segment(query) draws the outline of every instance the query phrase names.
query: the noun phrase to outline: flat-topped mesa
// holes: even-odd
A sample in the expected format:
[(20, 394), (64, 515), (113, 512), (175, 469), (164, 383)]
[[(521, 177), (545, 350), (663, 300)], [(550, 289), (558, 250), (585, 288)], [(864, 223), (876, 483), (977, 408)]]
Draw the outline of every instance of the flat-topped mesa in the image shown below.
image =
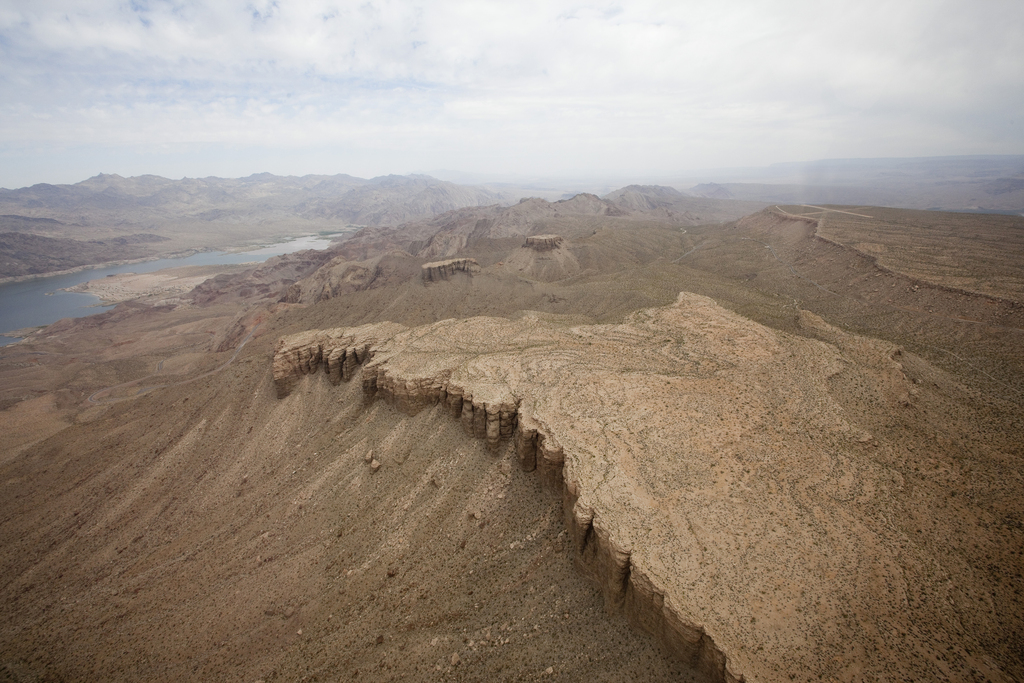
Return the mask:
[(547, 251), (557, 249), (564, 241), (563, 237), (559, 235), (549, 234), (543, 235), (526, 236), (526, 241), (524, 247), (532, 249), (536, 251)]
[(471, 275), (480, 271), (480, 267), (475, 259), (467, 258), (460, 258), (428, 263), (422, 265), (422, 273), (424, 282), (435, 282), (443, 280), (448, 280), (458, 272), (464, 272)]
[[(715, 681), (732, 682), (743, 680), (733, 672), (720, 648), (705, 633), (703, 627), (684, 618), (673, 606), (671, 596), (632, 561), (631, 539), (618, 537), (616, 526), (605, 521), (616, 517), (589, 500), (593, 474), (581, 472), (578, 464), (572, 474), (567, 474), (567, 452), (554, 434), (554, 428), (565, 429), (567, 424), (550, 424), (537, 413), (544, 403), (531, 386), (538, 378), (524, 384), (515, 366), (529, 340), (544, 343), (534, 354), (529, 375), (557, 369), (561, 363), (551, 353), (578, 341), (578, 331), (557, 326), (538, 330), (536, 320), (528, 317), (517, 321), (481, 318), (464, 321), (448, 320), (411, 331), (397, 324), (370, 325), (350, 330), (331, 330), (293, 335), (280, 341), (274, 364), (280, 395), (285, 396), (297, 379), (323, 367), (333, 383), (354, 376), (345, 363), (362, 364), (362, 389), (367, 396), (382, 398), (409, 415), (438, 404), (460, 422), (466, 434), (486, 441), (493, 450), (511, 439), (522, 470), (535, 472), (564, 491), (566, 523), (577, 548), (580, 570), (598, 585), (610, 605), (627, 613), (639, 624), (662, 638), (680, 658), (695, 665)], [(488, 350), (508, 356), (490, 363)]]
[[(323, 366), (333, 381), (354, 376), (345, 363), (361, 364), (363, 390), (409, 413), (441, 405), (472, 435), (496, 447), (511, 440), (522, 468), (561, 483), (566, 522), (581, 571), (599, 586), (608, 604), (660, 638), (677, 656), (716, 681), (788, 682), (793, 671), (808, 679), (853, 669), (863, 674), (938, 677), (939, 668), (924, 657), (910, 661), (884, 643), (890, 629), (916, 629), (943, 647), (960, 647), (953, 605), (942, 619), (929, 616), (929, 609), (947, 609), (944, 603), (913, 604), (901, 598), (912, 590), (906, 575), (939, 561), (926, 546), (916, 547), (922, 559), (899, 552), (901, 538), (888, 524), (901, 515), (902, 480), (883, 457), (867, 457), (865, 449), (886, 455), (899, 452), (883, 433), (868, 436), (861, 425), (897, 420), (918, 429), (912, 390), (892, 344), (850, 335), (807, 314), (799, 322), (815, 339), (788, 334), (753, 323), (696, 294), (681, 294), (674, 305), (641, 310), (615, 325), (577, 325), (568, 319), (523, 317), (450, 319), (411, 329), (390, 323), (292, 336), (279, 343), (274, 375), (283, 396), (294, 380)], [(987, 618), (981, 604), (975, 609), (972, 618)], [(965, 658), (964, 674), (978, 673)]]

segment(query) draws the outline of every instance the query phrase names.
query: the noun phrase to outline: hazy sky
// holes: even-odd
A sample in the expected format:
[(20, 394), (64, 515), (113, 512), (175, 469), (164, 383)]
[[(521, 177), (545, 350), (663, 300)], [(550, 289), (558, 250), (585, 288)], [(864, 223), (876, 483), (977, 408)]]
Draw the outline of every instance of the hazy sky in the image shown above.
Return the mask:
[(277, 174), (344, 173), (361, 176), (441, 169), (541, 176), (585, 175), (648, 179), (696, 168), (757, 165), (824, 158), (1024, 153), (1024, 1), (945, 2), (930, 0), (643, 2), (334, 1), (0, 0), (0, 186), (11, 188), (38, 182), (76, 182), (96, 173), (239, 176), (266, 170)]

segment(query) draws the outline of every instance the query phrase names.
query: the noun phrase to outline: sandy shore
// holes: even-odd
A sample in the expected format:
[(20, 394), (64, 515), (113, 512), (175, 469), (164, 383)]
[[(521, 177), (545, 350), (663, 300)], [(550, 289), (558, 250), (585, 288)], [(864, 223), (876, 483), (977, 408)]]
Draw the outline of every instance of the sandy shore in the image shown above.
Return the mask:
[(252, 266), (253, 264), (222, 265), (186, 266), (166, 269), (149, 273), (121, 273), (89, 281), (63, 290), (70, 292), (88, 293), (98, 297), (104, 305), (108, 305), (141, 298), (179, 296), (190, 291), (204, 281), (218, 274), (239, 272)]

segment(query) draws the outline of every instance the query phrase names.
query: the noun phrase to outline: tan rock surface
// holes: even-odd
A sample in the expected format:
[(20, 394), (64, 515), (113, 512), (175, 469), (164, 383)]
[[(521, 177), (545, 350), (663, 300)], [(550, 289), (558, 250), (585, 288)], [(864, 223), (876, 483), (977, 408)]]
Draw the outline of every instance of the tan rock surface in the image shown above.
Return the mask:
[[(407, 330), (391, 323), (295, 335), (280, 341), (273, 371), (280, 394), (327, 355), (326, 371), (334, 378), (338, 348), (361, 350), (363, 389), (383, 396), (410, 414), (429, 404), (444, 403), (469, 434), (495, 445), (512, 437), (523, 469), (538, 469), (564, 481), (565, 514), (583, 571), (600, 585), (607, 602), (659, 637), (678, 655), (719, 680), (961, 678), (1011, 679), (968, 628), (989, 618), (987, 603), (928, 599), (950, 581), (969, 580), (935, 545), (906, 535), (901, 519), (914, 512), (899, 469), (902, 441), (867, 429), (894, 420), (908, 429), (915, 425), (918, 388), (904, 373), (898, 346), (847, 334), (804, 312), (802, 328), (828, 343), (771, 330), (721, 308), (708, 298), (683, 292), (673, 306), (638, 311), (620, 325), (573, 326), (528, 315), (515, 320), (488, 318), (449, 320)], [(942, 528), (957, 524), (953, 504), (933, 521)]]

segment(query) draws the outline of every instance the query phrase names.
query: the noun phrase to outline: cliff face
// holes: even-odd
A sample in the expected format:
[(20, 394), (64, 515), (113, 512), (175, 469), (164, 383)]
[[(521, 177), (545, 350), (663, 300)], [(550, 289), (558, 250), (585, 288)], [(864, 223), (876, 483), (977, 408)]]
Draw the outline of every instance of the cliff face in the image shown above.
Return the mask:
[(275, 350), (273, 364), (273, 376), (279, 399), (287, 396), (298, 379), (322, 369), (334, 384), (351, 378), (357, 366), (365, 362), (370, 356), (372, 347), (406, 329), (405, 326), (392, 323), (382, 323), (355, 328), (313, 331), (290, 336), (279, 341)]
[(451, 279), (456, 273), (463, 272), (468, 274), (472, 274), (480, 271), (480, 267), (474, 259), (468, 258), (460, 258), (422, 264), (422, 274), (424, 282), (434, 282)]
[[(936, 663), (890, 647), (884, 634), (896, 628), (944, 652), (972, 646), (952, 624), (960, 605), (908, 603), (905, 596), (919, 589), (908, 581), (938, 559), (919, 547), (906, 553), (905, 540), (887, 521), (908, 513), (901, 506), (902, 477), (888, 465), (903, 447), (898, 437), (868, 431), (864, 426), (896, 421), (914, 424), (918, 390), (903, 372), (898, 346), (848, 335), (805, 313), (801, 325), (830, 343), (775, 332), (728, 312), (704, 297), (682, 293), (674, 306), (639, 311), (621, 325), (569, 326), (537, 318), (448, 320), (409, 330), (388, 323), (284, 338), (275, 357), (274, 376), (281, 396), (300, 375), (324, 367), (331, 378), (351, 376), (360, 361), (364, 393), (386, 399), (408, 413), (442, 403), (469, 434), (497, 448), (515, 448), (523, 470), (536, 470), (563, 487), (564, 509), (581, 570), (600, 586), (608, 602), (660, 637), (673, 651), (717, 680), (787, 680), (841, 675), (856, 668), (863, 675), (937, 676)], [(981, 665), (965, 657), (959, 672), (967, 677)]]
[(556, 249), (562, 244), (563, 238), (558, 235), (546, 234), (542, 235), (527, 236), (524, 247), (539, 251), (547, 251)]

